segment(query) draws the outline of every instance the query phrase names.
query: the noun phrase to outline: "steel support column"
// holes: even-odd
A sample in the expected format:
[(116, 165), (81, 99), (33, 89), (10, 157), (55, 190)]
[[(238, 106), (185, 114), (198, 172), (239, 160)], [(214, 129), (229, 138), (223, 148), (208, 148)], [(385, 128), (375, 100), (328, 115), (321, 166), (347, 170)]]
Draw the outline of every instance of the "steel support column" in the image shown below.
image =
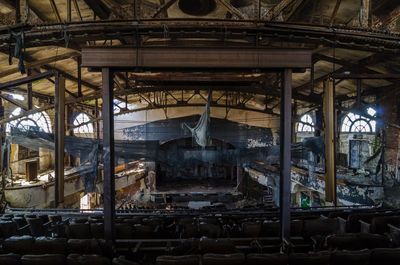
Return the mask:
[(280, 139), (280, 213), (281, 235), (281, 239), (283, 243), (290, 242), (290, 229), (291, 215), (290, 211), (291, 193), (291, 137), (292, 103), (292, 69), (286, 69), (283, 71), (280, 106)]
[(77, 59), (77, 79), (78, 93), (77, 93), (79, 98), (80, 97), (82, 96), (82, 82), (81, 65), (81, 56), (78, 56)]
[(104, 195), (104, 219), (105, 239), (109, 242), (114, 240), (115, 229), (114, 225), (115, 213), (115, 195), (114, 162), (114, 128), (113, 105), (113, 74), (110, 68), (102, 68), (102, 98), (103, 106), (102, 110), (103, 124), (103, 153), (104, 175), (103, 185)]
[(335, 99), (334, 82), (333, 80), (325, 80), (324, 83), (324, 95), (323, 99), (324, 121), (325, 148), (325, 201), (330, 202), (336, 205), (336, 185), (335, 144), (335, 129), (336, 119), (334, 101)]
[[(28, 108), (30, 111), (33, 107), (33, 103), (32, 88), (32, 82), (29, 82), (27, 85), (27, 95), (28, 97), (27, 102)], [(32, 71), (29, 67), (27, 70), (27, 73), (28, 77), (32, 75)]]
[(55, 187), (54, 185), (55, 193), (55, 206), (58, 207), (64, 200), (64, 148), (65, 126), (65, 78), (57, 72), (55, 75), (55, 118), (56, 116), (55, 125)]

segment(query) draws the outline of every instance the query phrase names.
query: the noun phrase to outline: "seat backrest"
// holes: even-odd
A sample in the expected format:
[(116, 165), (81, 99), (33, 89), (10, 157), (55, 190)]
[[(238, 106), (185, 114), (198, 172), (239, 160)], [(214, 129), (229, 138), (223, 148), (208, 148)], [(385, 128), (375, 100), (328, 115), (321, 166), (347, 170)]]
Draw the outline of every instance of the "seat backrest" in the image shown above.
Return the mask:
[(199, 231), (202, 236), (205, 236), (211, 238), (219, 238), (222, 232), (220, 226), (216, 224), (202, 223), (200, 223), (199, 226)]
[(370, 265), (392, 265), (399, 264), (400, 260), (400, 249), (398, 248), (391, 248), (393, 249), (387, 248), (379, 248), (372, 250), (371, 254)]
[(388, 224), (397, 225), (399, 225), (400, 223), (400, 216), (377, 216), (373, 218), (371, 222), (370, 231), (372, 233), (379, 234), (383, 234), (390, 231), (389, 230)]
[(109, 259), (105, 257), (97, 255), (85, 255), (73, 254), (69, 254), (67, 258), (67, 265), (111, 265), (111, 263)]
[(243, 253), (237, 253), (233, 254), (207, 254), (203, 255), (203, 265), (240, 265), (245, 264), (245, 257)]
[(318, 235), (324, 236), (332, 234), (335, 234), (339, 229), (339, 223), (337, 219), (332, 219), (328, 218), (326, 219), (325, 219), (304, 220), (303, 227), (303, 236), (307, 238)]
[(21, 255), (30, 253), (33, 249), (34, 243), (34, 238), (30, 236), (14, 236), (4, 240), (3, 245), (3, 247), (5, 252), (12, 253), (21, 254)]
[(69, 253), (88, 254), (101, 254), (102, 250), (98, 240), (94, 239), (69, 239), (67, 243), (68, 247), (68, 251)]
[(95, 238), (100, 238), (98, 239), (104, 238), (104, 224), (102, 223), (91, 223), (90, 225), (90, 229), (92, 237)]
[(19, 265), (21, 264), (20, 261), (21, 256), (16, 254), (2, 254), (4, 255), (0, 255), (0, 264), (3, 265)]
[(156, 264), (159, 265), (199, 265), (200, 263), (200, 256), (196, 255), (184, 255), (182, 256), (158, 256), (156, 259)]
[(347, 264), (356, 265), (369, 265), (371, 252), (368, 250), (360, 250), (356, 251), (336, 251), (332, 253), (331, 252), (330, 265), (343, 265)]
[(43, 255), (24, 255), (21, 259), (21, 261), (22, 265), (64, 265), (66, 264), (66, 260), (64, 255), (54, 254), (47, 254)]
[(261, 233), (262, 225), (260, 222), (245, 222), (243, 223), (242, 224), (242, 232), (244, 237), (250, 237), (254, 238), (255, 237), (259, 237)]
[(55, 238), (43, 237), (39, 237), (35, 239), (33, 250), (36, 255), (41, 254), (61, 254), (65, 255), (67, 252), (67, 239), (65, 238)]
[(9, 238), (9, 237), (17, 235), (17, 231), (18, 227), (17, 228), (17, 223), (14, 222), (10, 220), (11, 221), (6, 221), (2, 220), (1, 222), (0, 220), (0, 232), (2, 237), (5, 238)]
[(330, 257), (329, 252), (319, 252), (315, 253), (301, 253), (291, 254), (289, 257), (289, 264), (292, 265), (329, 265), (330, 259)]
[(288, 256), (285, 254), (278, 253), (268, 254), (255, 254), (251, 253), (253, 254), (248, 254), (246, 258), (246, 265), (266, 265), (264, 264), (273, 265), (287, 265), (288, 263)]
[(133, 227), (129, 224), (124, 223), (120, 223), (115, 225), (116, 237), (118, 239), (132, 239), (133, 237)]
[(154, 234), (153, 232), (155, 228), (151, 226), (139, 224), (135, 224), (137, 225), (134, 225), (133, 236), (133, 238), (142, 239), (147, 239), (152, 238)]
[(112, 261), (112, 265), (139, 265), (138, 263), (128, 260), (123, 257), (117, 257), (119, 258), (114, 258)]
[(264, 221), (262, 225), (262, 231), (261, 233), (263, 237), (275, 237), (279, 236), (280, 232), (280, 223), (275, 221)]
[(88, 239), (92, 238), (92, 236), (90, 230), (90, 225), (87, 223), (72, 223), (68, 225), (66, 230), (68, 238), (75, 239)]
[(44, 225), (43, 219), (39, 218), (26, 218), (27, 223), (29, 224), (29, 228), (32, 236), (36, 237), (45, 236), (47, 231)]
[(236, 253), (237, 251), (232, 241), (228, 239), (217, 239), (201, 238), (199, 244), (199, 253), (203, 254), (207, 253), (222, 254), (229, 254)]

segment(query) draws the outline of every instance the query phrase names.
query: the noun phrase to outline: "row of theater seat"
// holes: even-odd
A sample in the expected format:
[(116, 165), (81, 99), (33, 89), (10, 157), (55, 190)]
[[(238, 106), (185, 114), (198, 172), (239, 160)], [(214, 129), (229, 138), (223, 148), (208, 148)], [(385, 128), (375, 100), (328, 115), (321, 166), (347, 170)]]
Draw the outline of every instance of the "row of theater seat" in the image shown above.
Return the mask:
[(30, 236), (20, 236), (16, 237), (12, 237), (5, 239), (2, 243), (1, 251), (4, 253), (14, 253), (22, 255), (29, 254), (33, 255), (48, 254), (63, 254), (63, 255), (71, 253), (84, 254), (112, 255), (112, 249), (109, 248), (104, 239), (77, 239), (55, 238), (42, 237), (34, 238)]
[[(279, 220), (260, 218), (200, 217), (194, 218), (180, 217), (146, 218), (134, 216), (120, 216), (116, 221), (116, 230), (117, 238), (123, 239), (138, 238), (188, 238), (206, 236), (211, 238), (228, 237), (266, 237), (279, 236)], [(82, 218), (63, 219), (60, 215), (8, 215), (0, 217), (0, 236), (4, 238), (16, 235), (49, 236), (73, 238), (104, 238), (104, 229), (101, 216), (94, 216)], [(292, 236), (303, 236), (307, 238), (316, 235), (326, 235), (338, 233), (356, 233), (361, 231), (362, 224), (369, 227), (362, 232), (367, 232), (383, 234), (389, 231), (388, 224), (396, 225), (400, 224), (400, 215), (395, 211), (390, 212), (348, 213), (339, 213), (329, 214), (327, 218), (322, 218), (311, 215), (305, 215), (300, 219), (292, 220), (291, 231)]]
[(243, 253), (227, 254), (205, 254), (201, 256), (197, 255), (175, 256), (159, 256), (156, 261), (156, 265), (235, 265), (390, 265), (399, 264), (400, 256), (400, 249), (374, 249), (372, 250), (350, 251), (343, 251), (307, 253), (297, 253), (288, 255), (284, 254), (248, 254), (246, 257)]
[(112, 261), (106, 257), (101, 256), (97, 255), (87, 255), (71, 254), (67, 256), (59, 254), (32, 255), (25, 255), (21, 256), (17, 254), (4, 254), (0, 256), (0, 264), (3, 265), (89, 265), (137, 265), (139, 264), (122, 258), (114, 258)]

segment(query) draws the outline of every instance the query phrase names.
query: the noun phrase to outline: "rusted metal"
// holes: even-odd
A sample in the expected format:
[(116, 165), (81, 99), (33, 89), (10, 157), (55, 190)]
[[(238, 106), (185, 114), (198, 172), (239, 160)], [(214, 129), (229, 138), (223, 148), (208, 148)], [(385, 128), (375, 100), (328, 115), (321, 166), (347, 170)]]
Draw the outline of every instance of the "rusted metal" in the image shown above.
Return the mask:
[(334, 85), (334, 80), (326, 80), (324, 83), (324, 106), (323, 104), (324, 112), (324, 121), (325, 129), (324, 127), (325, 143), (325, 201), (330, 202), (336, 205), (336, 181), (335, 148), (335, 127), (336, 119), (334, 102), (335, 98)]
[(64, 200), (64, 148), (65, 126), (65, 78), (60, 74), (56, 72), (55, 79), (55, 108), (56, 112), (55, 129), (55, 206), (58, 207)]
[[(27, 98), (28, 96), (27, 101), (28, 109), (31, 110), (33, 106), (33, 102), (31, 101), (33, 101), (32, 88), (32, 82), (29, 82), (27, 85)], [(27, 75), (30, 76), (32, 75), (32, 72), (30, 68), (28, 68), (27, 71)]]
[(399, 79), (400, 81), (400, 74), (376, 74), (372, 73), (356, 74), (348, 73), (350, 74), (343, 73), (339, 73), (341, 74), (335, 74), (331, 75), (332, 78), (337, 79), (390, 79)]
[(18, 86), (39, 80), (45, 78), (52, 76), (55, 73), (52, 71), (49, 71), (34, 75), (33, 75), (8, 82), (0, 84), (0, 90), (17, 87)]
[(103, 163), (104, 167), (103, 171), (104, 177), (103, 186), (104, 194), (103, 192), (104, 200), (104, 231), (105, 239), (110, 242), (115, 239), (115, 229), (114, 225), (115, 213), (115, 190), (114, 169), (115, 165), (114, 156), (114, 126), (113, 103), (113, 73), (110, 68), (102, 68), (102, 98), (103, 106), (102, 110), (103, 122)]
[(139, 68), (150, 69), (167, 69), (170, 71), (173, 69), (234, 69), (243, 71), (245, 69), (280, 69), (288, 67), (292, 68), (309, 68), (311, 65), (311, 51), (300, 49), (259, 49), (219, 48), (145, 48), (123, 47), (87, 47), (82, 49), (82, 66), (86, 67), (95, 68), (109, 67), (123, 69), (135, 69)]
[(280, 104), (281, 109), (280, 118), (280, 214), (281, 236), (282, 243), (285, 242), (290, 242), (290, 231), (291, 215), (290, 211), (291, 195), (291, 142), (292, 110), (292, 70), (288, 69), (284, 69), (282, 79), (281, 100)]

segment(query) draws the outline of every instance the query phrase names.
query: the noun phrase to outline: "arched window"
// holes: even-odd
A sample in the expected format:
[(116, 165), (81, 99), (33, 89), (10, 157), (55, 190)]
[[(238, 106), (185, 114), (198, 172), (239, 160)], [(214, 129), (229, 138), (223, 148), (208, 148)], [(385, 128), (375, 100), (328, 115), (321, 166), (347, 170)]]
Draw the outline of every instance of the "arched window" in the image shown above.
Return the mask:
[(122, 109), (123, 110), (131, 110), (135, 109), (135, 105), (130, 103), (122, 102), (121, 100), (115, 99), (113, 101), (113, 113), (116, 114), (120, 113)]
[(297, 132), (314, 132), (314, 123), (312, 117), (308, 114), (304, 114), (300, 119), (300, 120), (297, 125)]
[(85, 113), (79, 113), (75, 118), (73, 122), (74, 127), (74, 133), (77, 134), (90, 134), (94, 132), (94, 130), (93, 123), (89, 121), (92, 119)]
[[(376, 123), (375, 121), (363, 116), (349, 112), (344, 118), (342, 123), (341, 130), (342, 132), (359, 133), (372, 133), (376, 131)], [(375, 110), (371, 108), (370, 108), (366, 111), (372, 116), (375, 114)]]
[[(47, 133), (51, 133), (52, 132), (51, 127), (51, 121), (49, 116), (46, 112), (42, 111), (44, 112), (40, 112), (33, 114), (27, 116), (10, 122), (7, 125), (6, 131), (9, 133), (11, 132), (11, 128), (18, 128), (22, 130), (37, 130), (42, 131)], [(9, 117), (13, 117), (21, 115), (22, 112), (21, 108), (16, 108)]]

